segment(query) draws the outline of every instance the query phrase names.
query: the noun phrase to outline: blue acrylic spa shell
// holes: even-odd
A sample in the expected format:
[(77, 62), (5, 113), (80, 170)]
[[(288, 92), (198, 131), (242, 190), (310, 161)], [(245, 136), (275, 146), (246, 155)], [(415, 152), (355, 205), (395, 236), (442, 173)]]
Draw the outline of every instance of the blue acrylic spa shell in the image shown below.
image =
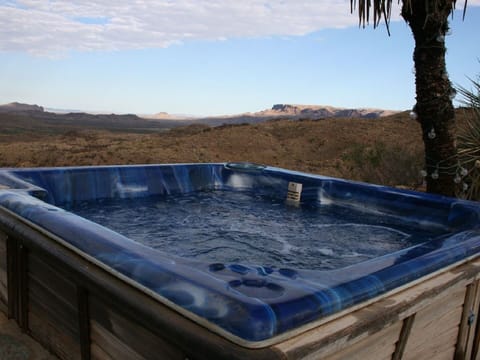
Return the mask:
[[(270, 339), (382, 294), (461, 260), (478, 254), (480, 250), (480, 205), (472, 202), (312, 175), (246, 163), (224, 164), (196, 164), (19, 169), (0, 169), (0, 206), (32, 222), (149, 290), (161, 301), (194, 320), (207, 325), (214, 331), (242, 341), (257, 342)], [(177, 257), (143, 246), (111, 230), (64, 210), (60, 206), (98, 199), (131, 198), (175, 195), (207, 190), (246, 191), (282, 199), (288, 196), (289, 182), (302, 183), (300, 206), (328, 206), (332, 204), (356, 207), (385, 216), (395, 216), (410, 224), (432, 224), (446, 229), (442, 236), (431, 238), (414, 246), (374, 259), (335, 270), (303, 270), (262, 266), (257, 264), (209, 263)]]

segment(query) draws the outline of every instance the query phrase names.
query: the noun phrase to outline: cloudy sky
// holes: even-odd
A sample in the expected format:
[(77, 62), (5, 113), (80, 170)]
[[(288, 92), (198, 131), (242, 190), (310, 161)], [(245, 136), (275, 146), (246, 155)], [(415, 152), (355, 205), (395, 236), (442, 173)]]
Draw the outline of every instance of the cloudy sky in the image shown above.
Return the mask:
[[(346, 107), (374, 107), (405, 110), (412, 107), (415, 101), (412, 54), (413, 42), (408, 26), (400, 19), (398, 5), (393, 11), (390, 38), (382, 24), (375, 31), (372, 26), (360, 30), (356, 13), (351, 15), (349, 0), (262, 0), (145, 0), (97, 0), (90, 1), (0, 0), (0, 104), (16, 101), (40, 105), (51, 108), (124, 113), (154, 113), (162, 111), (177, 114), (214, 115), (263, 110), (277, 103), (318, 104)], [(480, 75), (480, 0), (469, 0), (466, 19), (462, 21), (463, 2), (459, 1), (451, 23), (451, 33), (447, 38), (447, 67), (453, 83), (469, 86), (468, 78)]]

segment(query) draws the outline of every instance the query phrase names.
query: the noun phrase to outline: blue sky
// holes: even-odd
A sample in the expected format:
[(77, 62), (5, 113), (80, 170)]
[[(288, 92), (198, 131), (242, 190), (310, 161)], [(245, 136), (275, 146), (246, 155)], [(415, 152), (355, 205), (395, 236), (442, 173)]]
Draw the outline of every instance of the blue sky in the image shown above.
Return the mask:
[[(350, 14), (349, 0), (282, 1), (234, 0), (212, 1), (199, 0), (115, 1), (10, 1), (0, 0), (0, 104), (16, 101), (41, 105), (49, 108), (148, 114), (164, 111), (173, 114), (216, 115), (260, 111), (278, 103), (329, 105), (341, 107), (370, 107), (401, 110), (411, 109), (415, 102), (412, 54), (414, 44), (409, 28), (398, 16), (399, 8), (394, 8), (390, 38), (384, 27), (359, 29), (357, 14)], [(459, 9), (451, 20), (451, 35), (447, 36), (447, 68), (453, 83), (469, 87), (467, 76), (474, 78), (480, 74), (480, 42), (478, 38), (480, 23), (480, 0), (470, 0), (465, 22)], [(458, 2), (457, 7), (462, 8), (464, 2)]]

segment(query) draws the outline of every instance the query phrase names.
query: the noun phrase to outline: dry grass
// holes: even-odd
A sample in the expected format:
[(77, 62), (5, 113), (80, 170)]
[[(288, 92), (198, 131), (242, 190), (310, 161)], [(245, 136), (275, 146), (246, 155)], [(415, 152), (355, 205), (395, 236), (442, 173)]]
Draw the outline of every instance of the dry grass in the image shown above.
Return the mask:
[(422, 165), (422, 145), (419, 125), (404, 113), (392, 116), (375, 120), (361, 119), (331, 119), (312, 121), (296, 121), (280, 120), (251, 125), (228, 125), (212, 128), (201, 125), (193, 125), (155, 133), (135, 133), (101, 130), (59, 130), (48, 132), (18, 131), (14, 134), (3, 133), (0, 137), (0, 167), (31, 167), (118, 164), (248, 161), (331, 176), (391, 185), (403, 185), (411, 187), (418, 185), (418, 173)]

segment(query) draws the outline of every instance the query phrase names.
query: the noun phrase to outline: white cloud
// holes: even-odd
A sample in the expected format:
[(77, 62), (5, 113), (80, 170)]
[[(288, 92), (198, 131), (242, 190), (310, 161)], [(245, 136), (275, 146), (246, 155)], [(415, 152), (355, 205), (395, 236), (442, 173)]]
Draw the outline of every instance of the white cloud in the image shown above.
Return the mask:
[[(302, 35), (325, 28), (336, 28), (356, 25), (358, 21), (356, 14), (350, 14), (350, 4), (348, 0), (309, 0), (300, 2), (296, 0), (160, 0), (118, 0), (114, 2), (107, 0), (86, 1), (46, 0), (18, 0), (16, 1), (0, 1), (0, 51), (17, 51), (46, 56), (58, 56), (71, 50), (82, 51), (135, 49), (165, 47), (188, 40), (196, 39), (215, 40), (241, 37), (295, 36)], [(480, 0), (470, 0), (469, 3), (480, 3)]]
[(49, 1), (27, 0), (0, 2), (0, 51), (24, 51), (37, 55), (49, 55), (62, 53), (72, 50), (84, 51), (91, 50), (114, 50), (159, 47), (164, 47), (187, 40), (196, 39), (216, 40), (237, 37), (256, 37), (294, 35), (302, 35), (322, 28), (350, 26), (357, 22), (356, 16), (350, 14), (348, 1), (338, 0), (321, 2), (315, 0), (298, 2), (294, 0), (276, 1), (244, 0), (188, 0), (138, 1), (122, 0), (112, 2), (108, 0), (84, 1), (71, 1), (57, 0)]

